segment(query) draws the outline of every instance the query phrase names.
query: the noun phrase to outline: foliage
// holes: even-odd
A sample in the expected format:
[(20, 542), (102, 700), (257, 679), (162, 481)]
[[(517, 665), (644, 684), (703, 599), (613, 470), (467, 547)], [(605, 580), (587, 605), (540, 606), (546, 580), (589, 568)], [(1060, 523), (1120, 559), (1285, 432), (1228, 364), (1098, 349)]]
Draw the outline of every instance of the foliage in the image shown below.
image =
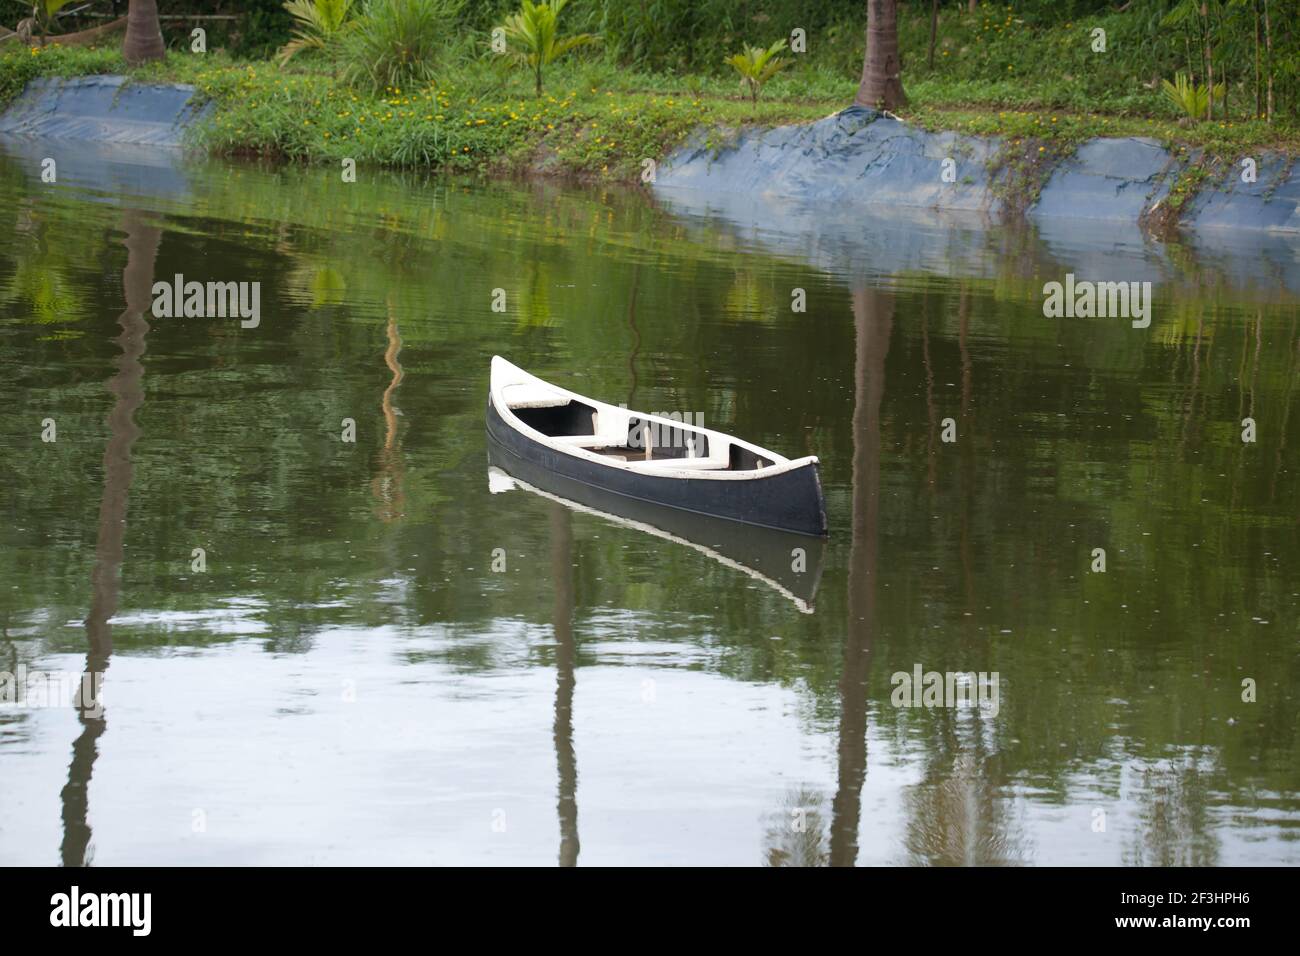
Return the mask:
[(424, 85), (433, 82), (455, 27), (455, 22), (465, 0), (366, 0), (360, 16), (342, 38), (345, 79), (354, 85), (377, 92)]
[[(927, 67), (931, 0), (899, 0), (899, 43), (909, 97), (923, 89), (927, 105), (984, 106), (999, 109), (1071, 110), (1122, 116), (1176, 117), (1184, 114), (1165, 97), (1162, 79), (1183, 71), (1194, 84), (1207, 83), (1199, 32), (1208, 20), (1216, 85), (1224, 83), (1223, 101), (1216, 94), (1213, 119), (1237, 123), (1266, 109), (1266, 94), (1255, 95), (1256, 29), (1264, 33), (1263, 11), (1270, 11), (1272, 53), (1260, 47), (1261, 87), (1273, 76), (1276, 121), (1293, 123), (1300, 114), (1300, 0), (1212, 0), (1205, 20), (1182, 0), (1021, 0), (1002, 4), (981, 0), (973, 13), (965, 2), (943, 0), (940, 6), (934, 66)], [(751, 36), (789, 37), (795, 28), (804, 30), (808, 48), (789, 57), (792, 66), (770, 82), (763, 97), (838, 97), (861, 70), (865, 21), (862, 3), (827, 0), (582, 0), (563, 9), (564, 32), (601, 36), (599, 58), (584, 58), (588, 67), (613, 69), (663, 92), (706, 91), (732, 72), (723, 60)], [(168, 13), (239, 14), (239, 20), (207, 22), (209, 50), (224, 49), (237, 57), (268, 56), (291, 40), (293, 21), (280, 0), (168, 0)], [(444, 34), (458, 57), (467, 56), (471, 42), (480, 52), (491, 30), (522, 10), (517, 0), (476, 0), (461, 10)], [(1091, 34), (1105, 30), (1106, 52), (1093, 52)], [(1170, 11), (1184, 9), (1186, 17), (1168, 26)], [(492, 83), (491, 71), (483, 71), (475, 82), (484, 87)], [(164, 24), (169, 37), (177, 27)]]
[(733, 100), (709, 101), (655, 93), (615, 91), (580, 85), (578, 70), (559, 68), (568, 88), (536, 99), (525, 85), (481, 96), (481, 67), (453, 67), (441, 76), (437, 85), (405, 86), (378, 94), (345, 86), (323, 74), (279, 71), (267, 65), (238, 66), (211, 61), (208, 67), (186, 77), (219, 106), (212, 121), (199, 132), (204, 144), (218, 152), (255, 154), (334, 163), (346, 156), (362, 162), (474, 171), (508, 170), (533, 164), (541, 155), (548, 169), (582, 176), (634, 178), (640, 174), (642, 158), (662, 156), (701, 123), (733, 124), (752, 118), (774, 123), (805, 120), (824, 114), (824, 105), (763, 104), (752, 115), (748, 104)]
[(294, 38), (279, 50), (277, 56), (282, 65), (299, 53), (309, 49), (324, 49), (338, 37), (348, 24), (354, 0), (287, 0), (283, 7), (295, 19)]
[(536, 95), (541, 96), (543, 89), (543, 67), (552, 63), (573, 49), (599, 42), (600, 37), (590, 34), (580, 34), (563, 38), (559, 37), (559, 16), (569, 0), (545, 0), (535, 3), (530, 0), (523, 0), (520, 10), (505, 20), (503, 27), (506, 39), (516, 45), (508, 49), (515, 58), (533, 69)]
[(786, 48), (786, 41), (780, 38), (765, 50), (760, 47), (747, 47), (740, 53), (727, 57), (724, 62), (732, 66), (740, 76), (742, 88), (747, 89), (752, 102), (756, 102), (765, 83), (789, 64), (788, 60), (776, 56)]
[[(1198, 85), (1192, 82), (1186, 74), (1180, 72), (1175, 75), (1174, 81), (1162, 80), (1162, 87), (1166, 96), (1175, 108), (1192, 120), (1201, 120), (1205, 118), (1209, 102), (1209, 87), (1204, 84)], [(1224, 89), (1223, 84), (1215, 84), (1214, 90), (1215, 98), (1221, 102)]]
[(23, 3), (36, 14), (36, 19), (43, 29), (47, 29), (54, 24), (56, 14), (72, 0), (38, 0), (35, 4)]
[[(555, 61), (547, 71), (547, 94), (536, 99), (533, 75), (495, 70), (497, 58), (481, 56), (482, 44), (495, 22), (476, 7), (440, 20), (416, 75), (343, 83), (332, 62), (301, 56), (283, 71), (266, 62), (235, 62), (217, 48), (201, 58), (175, 51), (164, 62), (130, 71), (131, 80), (193, 83), (219, 106), (200, 136), (215, 151), (335, 163), (344, 155), (371, 163), (489, 172), (539, 168), (553, 174), (640, 181), (642, 159), (664, 157), (698, 125), (723, 130), (750, 123), (775, 124), (819, 118), (851, 101), (860, 64), (861, 28), (855, 28), (853, 69), (833, 70), (826, 37), (812, 36), (809, 54), (789, 56), (793, 66), (770, 78), (757, 101), (738, 98), (731, 68), (686, 76), (619, 66), (606, 45), (604, 57)], [(927, 128), (1001, 137), (1017, 149), (1028, 144), (1046, 160), (1092, 136), (1148, 136), (1168, 143), (1202, 147), (1224, 157), (1262, 146), (1300, 152), (1300, 131), (1291, 115), (1281, 110), (1272, 125), (1246, 117), (1182, 125), (1157, 76), (1130, 92), (1106, 86), (1122, 68), (1113, 65), (1086, 75), (1072, 58), (1076, 46), (1087, 64), (1088, 24), (1048, 24), (1050, 19), (1008, 24), (1002, 9), (983, 5), (975, 17), (945, 5), (941, 50), (964, 51), (959, 69), (939, 55), (933, 73), (914, 66), (907, 120)], [(0, 54), (0, 103), (15, 96), (33, 76), (124, 72), (118, 51), (45, 48)], [(1102, 15), (1096, 22), (1112, 27), (1129, 18), (1128, 27), (1109, 31), (1116, 64), (1145, 29), (1140, 0), (1126, 14)], [(1018, 50), (1027, 75), (1005, 69), (1010, 51)], [(564, 9), (565, 24), (587, 11), (586, 3)], [(1059, 31), (1069, 42), (1038, 49)], [(1243, 101), (1239, 90), (1229, 92), (1234, 116)], [(360, 15), (387, 7), (373, 0)]]
[(72, 1), (70, 0), (17, 0), (11, 0), (26, 11), (34, 20), (39, 32), (46, 35), (59, 32), (55, 19), (57, 13)]
[[(494, 172), (540, 168), (552, 174), (639, 182), (644, 158), (665, 156), (696, 128), (732, 129), (745, 124), (777, 124), (818, 119), (851, 99), (856, 82), (821, 70), (800, 69), (777, 74), (756, 104), (738, 98), (731, 78), (698, 76), (687, 93), (680, 78), (620, 69), (605, 62), (562, 62), (553, 66), (548, 85), (552, 92), (535, 99), (529, 78), (521, 73), (503, 77), (482, 61), (461, 56), (452, 45), (435, 87), (427, 83), (386, 91), (350, 86), (305, 58), (284, 71), (272, 64), (236, 62), (218, 51), (199, 58), (175, 50), (163, 62), (129, 72), (132, 81), (191, 83), (218, 108), (196, 136), (217, 153), (260, 155), (335, 164), (344, 156), (366, 163), (433, 167), (455, 171)], [(1147, 136), (1169, 143), (1202, 146), (1224, 155), (1265, 146), (1300, 151), (1300, 131), (1283, 123), (1214, 121), (1181, 127), (1166, 107), (1155, 117), (1035, 108), (1001, 109), (979, 99), (980, 93), (1013, 99), (1018, 89), (1010, 80), (990, 87), (925, 79), (912, 85), (908, 120), (924, 127), (1041, 143), (1047, 158), (1092, 136)], [(32, 76), (124, 72), (119, 51), (51, 48), (0, 56), (0, 103), (17, 94)]]
[(21, 93), (28, 81), (39, 76), (75, 76), (118, 73), (125, 71), (125, 64), (118, 46), (104, 49), (66, 48), (56, 46), (23, 48), (14, 43), (9, 46), (18, 47), (0, 55), (0, 108)]
[(271, 56), (290, 40), (293, 22), (283, 5), (275, 0), (243, 0), (240, 7), (243, 17), (233, 29), (222, 30), (218, 28), (210, 31), (211, 45), (226, 49), (231, 55), (244, 58), (266, 59)]

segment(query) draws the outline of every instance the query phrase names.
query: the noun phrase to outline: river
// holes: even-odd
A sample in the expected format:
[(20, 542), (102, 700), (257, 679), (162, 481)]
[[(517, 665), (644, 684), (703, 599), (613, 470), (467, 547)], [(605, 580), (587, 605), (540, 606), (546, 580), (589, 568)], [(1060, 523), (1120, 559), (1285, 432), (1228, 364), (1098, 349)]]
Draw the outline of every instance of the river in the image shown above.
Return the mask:
[[(758, 204), (719, 208), (714, 199), (551, 184), (453, 181), (362, 170), (353, 184), (334, 171), (169, 159), (156, 152), (8, 141), (0, 151), (0, 670), (28, 677), (18, 701), (0, 704), (0, 864), (1300, 864), (1299, 573), (1300, 269), (1285, 245), (1160, 244), (1116, 227), (1001, 228), (974, 221)], [(649, 411), (677, 412), (790, 456), (819, 456), (831, 534), (796, 589), (682, 541), (489, 479), (483, 419), (489, 361), (497, 353), (575, 392)], [(1043, 285), (1072, 275), (1152, 281), (1152, 320), (1045, 317)], [(259, 283), (259, 319), (155, 317), (152, 286), (184, 280)], [(947, 673), (982, 699), (913, 707), (904, 676)], [(43, 695), (31, 676), (76, 678), (102, 673), (95, 710), (73, 708), (70, 684)], [(41, 181), (44, 156), (59, 157), (57, 181)]]

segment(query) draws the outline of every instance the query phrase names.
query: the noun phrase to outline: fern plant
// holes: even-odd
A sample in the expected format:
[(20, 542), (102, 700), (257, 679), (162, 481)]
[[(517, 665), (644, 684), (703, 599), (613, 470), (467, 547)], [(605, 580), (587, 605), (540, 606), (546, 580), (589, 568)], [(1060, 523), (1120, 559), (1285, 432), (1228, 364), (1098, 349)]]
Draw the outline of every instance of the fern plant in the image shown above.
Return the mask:
[(282, 5), (295, 21), (292, 39), (275, 54), (282, 66), (295, 55), (309, 49), (323, 49), (348, 26), (354, 0), (289, 0)]
[(741, 52), (725, 58), (724, 62), (734, 68), (740, 76), (742, 88), (748, 90), (752, 103), (756, 103), (758, 97), (764, 85), (773, 76), (788, 65), (790, 61), (777, 56), (786, 46), (786, 40), (780, 39), (765, 50), (759, 47), (747, 47)]
[(561, 38), (558, 34), (560, 14), (569, 0), (545, 0), (535, 3), (530, 0), (522, 0), (520, 11), (507, 18), (503, 26), (506, 38), (517, 46), (507, 48), (518, 61), (529, 66), (534, 72), (536, 96), (541, 96), (543, 89), (543, 68), (573, 49), (599, 42), (601, 37), (591, 34), (582, 34)]

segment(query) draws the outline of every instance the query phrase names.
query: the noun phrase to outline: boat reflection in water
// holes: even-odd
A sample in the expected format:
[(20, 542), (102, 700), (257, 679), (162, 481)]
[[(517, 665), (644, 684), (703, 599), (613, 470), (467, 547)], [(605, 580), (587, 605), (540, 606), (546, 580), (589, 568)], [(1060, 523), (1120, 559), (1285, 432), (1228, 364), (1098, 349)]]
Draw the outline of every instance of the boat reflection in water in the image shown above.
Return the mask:
[(789, 599), (802, 612), (811, 614), (824, 560), (826, 539), (748, 525), (632, 499), (561, 476), (522, 459), (488, 437), (489, 489), (494, 494), (520, 489), (560, 503), (574, 511), (594, 514), (614, 523), (692, 548), (726, 566), (746, 574)]

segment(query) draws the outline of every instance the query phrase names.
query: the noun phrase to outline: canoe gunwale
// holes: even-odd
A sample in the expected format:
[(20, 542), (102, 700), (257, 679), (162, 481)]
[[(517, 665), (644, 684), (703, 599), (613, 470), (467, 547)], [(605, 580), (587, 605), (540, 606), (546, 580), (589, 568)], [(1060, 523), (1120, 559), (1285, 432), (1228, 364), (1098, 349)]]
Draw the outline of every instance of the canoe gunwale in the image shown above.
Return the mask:
[[(513, 365), (499, 356), (493, 356), (490, 401), (506, 424), (547, 448), (609, 468), (658, 477), (732, 481), (749, 481), (778, 475), (819, 463), (817, 456), (789, 459), (770, 450), (728, 434), (691, 425), (661, 416), (620, 408), (550, 384)], [(760, 468), (741, 471), (717, 468), (699, 469), (676, 467), (656, 467), (650, 462), (628, 465), (590, 451), (580, 446), (558, 441), (522, 421), (513, 411), (501, 394), (505, 387), (525, 382), (538, 384), (574, 401), (595, 407), (598, 413), (621, 413), (634, 416), (643, 421), (707, 436), (712, 441), (721, 440), (742, 448), (773, 463)]]

